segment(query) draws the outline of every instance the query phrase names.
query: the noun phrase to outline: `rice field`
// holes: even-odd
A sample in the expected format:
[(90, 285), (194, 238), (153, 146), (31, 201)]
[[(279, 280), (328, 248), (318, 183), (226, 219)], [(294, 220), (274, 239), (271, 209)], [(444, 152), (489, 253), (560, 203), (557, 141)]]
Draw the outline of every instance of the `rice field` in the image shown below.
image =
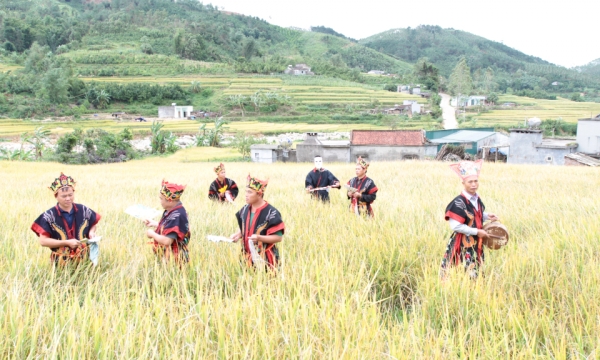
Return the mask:
[[(600, 180), (597, 169), (564, 167), (484, 164), (480, 193), (489, 211), (497, 213), (512, 235), (508, 245), (497, 251), (487, 251), (483, 275), (477, 282), (469, 281), (461, 270), (454, 271), (444, 284), (438, 279), (438, 267), (450, 232), (443, 218), (445, 206), (460, 190), (460, 182), (444, 162), (401, 162), (373, 163), (368, 170), (379, 189), (374, 221), (360, 219), (347, 212), (347, 201), (342, 193), (332, 189), (331, 204), (314, 203), (303, 191), (304, 179), (313, 164), (274, 164), (226, 163), (228, 175), (242, 185), (248, 173), (270, 179), (265, 199), (280, 210), (286, 225), (280, 274), (276, 277), (247, 270), (238, 264), (239, 245), (207, 242), (206, 235), (228, 235), (238, 230), (233, 214), (243, 205), (240, 197), (233, 206), (213, 204), (206, 198), (215, 163), (187, 163), (175, 156), (108, 165), (70, 166), (48, 163), (0, 162), (0, 169), (8, 184), (19, 184), (0, 194), (2, 202), (0, 236), (4, 240), (0, 258), (0, 353), (3, 358), (102, 358), (187, 359), (212, 358), (277, 359), (287, 358), (350, 359), (533, 359), (592, 359), (600, 356), (600, 272), (599, 214)], [(29, 227), (37, 216), (55, 203), (47, 187), (62, 170), (77, 179), (76, 201), (87, 205), (103, 215), (97, 234), (102, 235), (100, 266), (94, 269), (54, 270), (49, 262), (49, 250), (41, 248)], [(191, 217), (190, 264), (181, 269), (156, 263), (140, 222), (124, 213), (125, 208), (136, 203), (158, 207), (158, 189), (162, 178), (188, 185), (182, 199)], [(326, 164), (342, 182), (353, 176), (353, 164)]]
[[(85, 130), (95, 128), (100, 128), (108, 131), (117, 132), (127, 128), (133, 130), (135, 134), (150, 134), (152, 122), (144, 122), (105, 120), (92, 119), (63, 122), (52, 122), (28, 121), (17, 119), (0, 119), (0, 137), (15, 137), (25, 132), (33, 132), (38, 126), (43, 126), (53, 134), (59, 135), (71, 132), (77, 128)], [(368, 124), (318, 124), (279, 122), (277, 123), (253, 121), (237, 121), (226, 124), (226, 132), (231, 133), (241, 132), (251, 134), (255, 134), (279, 132), (346, 132), (356, 129), (367, 129), (378, 130), (385, 129), (385, 127)], [(196, 134), (201, 124), (191, 120), (169, 120), (163, 122), (165, 130), (180, 134)], [(214, 128), (214, 123), (207, 123), (206, 129)]]
[[(313, 85), (307, 80), (301, 85), (292, 85), (298, 82), (277, 77), (200, 77), (196, 76), (174, 77), (156, 77), (82, 77), (81, 79), (88, 82), (92, 81), (103, 82), (132, 83), (136, 82), (154, 84), (177, 84), (183, 86), (189, 86), (192, 81), (199, 81), (203, 87), (218, 89), (222, 89), (224, 95), (250, 95), (260, 90), (267, 91), (276, 91), (289, 96), (300, 103), (307, 104), (367, 104), (377, 101), (383, 105), (401, 104), (405, 100), (414, 100), (424, 104), (427, 101), (419, 96), (382, 90), (377, 90), (373, 87), (359, 84), (341, 86), (337, 85), (337, 81), (332, 81), (332, 86), (324, 85)], [(315, 83), (322, 83), (321, 79), (315, 79)]]
[(550, 119), (561, 119), (566, 122), (576, 122), (581, 118), (589, 118), (600, 113), (600, 103), (580, 102), (576, 102), (563, 98), (559, 98), (556, 100), (551, 100), (537, 99), (507, 95), (508, 96), (500, 96), (499, 104), (506, 102), (514, 102), (520, 105), (514, 108), (508, 108), (500, 110), (495, 110), (475, 116), (479, 124), (512, 125), (523, 124), (525, 120), (533, 117), (537, 117), (543, 120)]

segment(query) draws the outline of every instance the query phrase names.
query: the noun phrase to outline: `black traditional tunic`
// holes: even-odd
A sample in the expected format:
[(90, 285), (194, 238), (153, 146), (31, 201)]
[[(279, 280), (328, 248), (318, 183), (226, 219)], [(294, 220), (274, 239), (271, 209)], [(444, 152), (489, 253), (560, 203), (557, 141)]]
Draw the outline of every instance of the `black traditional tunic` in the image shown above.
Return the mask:
[[(448, 243), (444, 257), (441, 266), (443, 272), (450, 266), (459, 264), (464, 261), (465, 270), (468, 271), (470, 276), (476, 278), (479, 265), (484, 261), (484, 252), (482, 239), (477, 236), (469, 236), (461, 233), (453, 232)], [(447, 206), (445, 216), (446, 221), (453, 219), (472, 228), (482, 229), (483, 225), (483, 214), (486, 208), (480, 198), (478, 198), (478, 209), (476, 210), (474, 206), (463, 194), (458, 196)]]
[[(227, 201), (225, 194), (228, 190), (229, 191), (233, 200), (236, 198), (239, 192), (239, 189), (234, 181), (228, 178), (226, 178), (224, 182), (220, 182), (218, 178), (212, 182), (209, 188), (209, 192), (208, 196), (211, 200), (215, 200), (223, 202)], [(222, 194), (222, 196), (219, 195)]]
[(361, 195), (361, 199), (357, 199), (353, 197), (348, 197), (348, 199), (351, 199), (350, 211), (362, 215), (368, 214), (371, 217), (375, 216), (371, 205), (375, 200), (378, 189), (373, 180), (366, 176), (361, 179), (357, 177), (352, 178), (348, 183), (349, 186), (358, 190)]
[[(100, 221), (101, 215), (82, 204), (73, 204), (74, 214), (71, 226), (62, 214), (58, 205), (51, 208), (39, 216), (32, 225), (31, 229), (39, 236), (43, 235), (49, 238), (57, 240), (68, 240), (72, 239), (83, 240), (89, 238), (89, 230)], [(86, 243), (73, 250), (67, 246), (55, 248), (51, 248), (51, 259), (55, 262), (63, 265), (68, 262), (79, 263), (85, 259), (89, 259), (89, 249)]]
[[(328, 170), (324, 169), (318, 170), (316, 168), (311, 171), (308, 174), (305, 181), (305, 188), (318, 188), (322, 187), (339, 185), (339, 180)], [(315, 197), (323, 201), (329, 201), (329, 190), (318, 190), (311, 193), (313, 197)]]
[(172, 256), (177, 262), (185, 262), (189, 261), (189, 254), (187, 246), (191, 237), (187, 213), (183, 205), (179, 204), (174, 208), (169, 211), (164, 212), (156, 230), (157, 234), (169, 237), (173, 239), (173, 241), (170, 246), (165, 246), (160, 244), (156, 241), (153, 242), (155, 254), (160, 258), (164, 258), (168, 259)]
[[(280, 213), (277, 209), (265, 202), (265, 204), (256, 210), (252, 216), (251, 212), (252, 206), (248, 204), (235, 214), (242, 236), (242, 253), (248, 265), (252, 266), (253, 264), (249, 246), (249, 237), (254, 234), (263, 235), (284, 234), (285, 226)], [(270, 269), (275, 269), (279, 262), (279, 253), (275, 244), (264, 244), (259, 241), (256, 247), (259, 254), (265, 261)]]

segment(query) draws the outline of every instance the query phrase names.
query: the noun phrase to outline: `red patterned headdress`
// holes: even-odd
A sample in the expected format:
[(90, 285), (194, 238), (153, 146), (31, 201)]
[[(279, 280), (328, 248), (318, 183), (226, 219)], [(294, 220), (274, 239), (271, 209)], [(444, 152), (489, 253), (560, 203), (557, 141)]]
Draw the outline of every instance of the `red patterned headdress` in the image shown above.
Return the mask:
[(181, 185), (167, 182), (163, 178), (162, 182), (162, 186), (160, 192), (163, 195), (169, 200), (176, 201), (178, 201), (183, 193), (186, 187), (185, 185)]
[(60, 176), (54, 180), (54, 181), (49, 188), (55, 195), (59, 190), (60, 189), (66, 187), (70, 187), (74, 189), (75, 189), (76, 181), (70, 176), (68, 176), (61, 172)]
[(253, 177), (252, 178), (250, 174), (248, 174), (247, 181), (247, 187), (251, 189), (256, 191), (260, 194), (264, 194), (265, 191), (268, 184), (268, 179), (263, 181), (257, 178)]
[(464, 181), (473, 178), (478, 178), (482, 167), (483, 162), (482, 158), (474, 162), (472, 161), (462, 161), (458, 163), (452, 164), (450, 166), (453, 171)]
[(219, 175), (221, 171), (225, 170), (225, 167), (223, 163), (221, 163), (216, 167), (215, 166), (214, 170), (217, 175)]
[(368, 168), (370, 164), (365, 161), (360, 155), (357, 159), (357, 165), (360, 165), (363, 169), (367, 169)]

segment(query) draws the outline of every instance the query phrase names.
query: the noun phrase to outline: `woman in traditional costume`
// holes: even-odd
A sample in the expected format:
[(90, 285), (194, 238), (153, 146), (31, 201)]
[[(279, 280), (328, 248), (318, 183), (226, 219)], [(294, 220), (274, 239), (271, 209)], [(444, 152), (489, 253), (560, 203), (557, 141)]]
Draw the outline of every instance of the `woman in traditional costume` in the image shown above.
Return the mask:
[(246, 204), (241, 210), (236, 213), (236, 217), (240, 230), (230, 237), (235, 241), (242, 240), (242, 254), (244, 259), (248, 266), (253, 266), (257, 267), (265, 264), (268, 269), (275, 270), (278, 265), (280, 257), (276, 244), (282, 241), (285, 229), (285, 226), (280, 213), (276, 208), (266, 202), (263, 198), (268, 182), (252, 177), (248, 174), (246, 191), (245, 196)]
[(158, 258), (167, 260), (172, 258), (179, 263), (184, 263), (189, 261), (189, 254), (187, 246), (191, 237), (187, 213), (180, 199), (186, 187), (163, 180), (159, 194), (160, 203), (164, 211), (160, 221), (159, 222), (148, 220), (145, 221), (146, 225), (154, 229), (148, 229), (146, 234), (149, 238), (153, 239), (154, 251)]
[(39, 216), (32, 225), (31, 228), (39, 238), (40, 245), (51, 249), (51, 259), (54, 264), (65, 265), (71, 263), (80, 263), (89, 260), (89, 247), (84, 240), (96, 237), (96, 226), (102, 216), (84, 205), (75, 203), (74, 196), (76, 181), (71, 177), (62, 173), (54, 181), (49, 188), (54, 194), (57, 204)]
[(223, 162), (213, 169), (217, 175), (217, 178), (210, 184), (209, 190), (208, 197), (212, 200), (223, 202), (233, 202), (238, 195), (239, 190), (236, 183), (232, 179), (226, 178), (226, 173), (225, 168)]
[(473, 161), (463, 161), (459, 163), (450, 165), (453, 171), (461, 178), (464, 190), (446, 206), (445, 220), (449, 221), (449, 226), (453, 232), (448, 243), (441, 265), (441, 275), (443, 279), (449, 267), (464, 262), (464, 268), (471, 278), (477, 278), (479, 267), (484, 261), (483, 239), (489, 236), (483, 228), (483, 223), (488, 220), (495, 221), (499, 220), (496, 215), (485, 212), (485, 206), (477, 192), (479, 185), (478, 180), (483, 160)]
[(351, 201), (350, 206), (350, 211), (358, 215), (367, 215), (370, 217), (374, 217), (374, 213), (372, 208), (372, 204), (375, 200), (378, 189), (373, 180), (366, 176), (369, 165), (362, 157), (358, 157), (355, 171), (357, 176), (351, 179), (347, 184), (349, 188), (347, 195)]

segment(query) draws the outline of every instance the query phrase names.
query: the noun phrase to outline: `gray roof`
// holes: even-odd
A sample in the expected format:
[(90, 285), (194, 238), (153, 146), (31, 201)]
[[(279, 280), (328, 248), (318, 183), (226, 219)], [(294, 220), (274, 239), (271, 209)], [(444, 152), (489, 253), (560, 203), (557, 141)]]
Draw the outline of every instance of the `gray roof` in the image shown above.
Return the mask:
[(430, 141), (434, 143), (457, 143), (472, 142), (476, 142), (494, 135), (496, 134), (495, 132), (485, 131), (462, 130), (457, 132), (438, 139), (431, 139)]
[(595, 167), (600, 167), (600, 160), (593, 158), (582, 153), (571, 153), (566, 155), (565, 154), (565, 158), (569, 158), (578, 162), (585, 165)]
[(578, 145), (574, 139), (547, 138), (546, 138), (544, 139), (543, 139), (541, 144), (535, 145), (535, 147), (540, 148), (552, 148), (559, 149), (576, 148), (579, 146)]

